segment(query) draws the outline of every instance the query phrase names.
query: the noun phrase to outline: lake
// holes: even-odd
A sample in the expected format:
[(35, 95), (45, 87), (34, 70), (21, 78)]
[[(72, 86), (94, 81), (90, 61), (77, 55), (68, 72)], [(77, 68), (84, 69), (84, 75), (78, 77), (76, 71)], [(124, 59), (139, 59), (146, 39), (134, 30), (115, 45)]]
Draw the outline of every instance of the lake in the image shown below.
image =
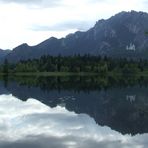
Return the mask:
[(5, 77), (1, 78), (0, 83), (0, 147), (7, 148), (83, 148), (146, 148), (148, 144), (148, 78), (139, 77), (141, 78), (129, 77), (117, 79), (109, 77), (108, 78), (90, 77), (85, 76), (81, 77), (78, 76), (60, 77), (9, 77)]

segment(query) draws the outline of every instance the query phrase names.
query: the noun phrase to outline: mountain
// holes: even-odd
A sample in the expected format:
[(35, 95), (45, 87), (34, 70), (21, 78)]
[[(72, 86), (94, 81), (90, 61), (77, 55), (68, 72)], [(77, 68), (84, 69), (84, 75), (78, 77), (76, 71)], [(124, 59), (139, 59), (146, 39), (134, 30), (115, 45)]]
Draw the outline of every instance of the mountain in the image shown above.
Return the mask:
[(4, 60), (4, 58), (12, 51), (10, 50), (4, 50), (0, 49), (0, 62)]
[(145, 32), (148, 31), (148, 13), (132, 11), (130, 12), (122, 12), (117, 14), (106, 20), (103, 19), (96, 22), (95, 26), (88, 30), (89, 31), (83, 32), (79, 31), (73, 34), (69, 34), (64, 38), (59, 39), (52, 37), (39, 44), (35, 46), (30, 46), (26, 44), (23, 44), (13, 49), (14, 50), (5, 57), (11, 62), (16, 62), (20, 60), (25, 60), (29, 59), (38, 58), (44, 55), (51, 55), (55, 56), (60, 54), (64, 56), (78, 54), (82, 55), (86, 54), (97, 55), (104, 55), (113, 57), (140, 58), (148, 58), (148, 37)]

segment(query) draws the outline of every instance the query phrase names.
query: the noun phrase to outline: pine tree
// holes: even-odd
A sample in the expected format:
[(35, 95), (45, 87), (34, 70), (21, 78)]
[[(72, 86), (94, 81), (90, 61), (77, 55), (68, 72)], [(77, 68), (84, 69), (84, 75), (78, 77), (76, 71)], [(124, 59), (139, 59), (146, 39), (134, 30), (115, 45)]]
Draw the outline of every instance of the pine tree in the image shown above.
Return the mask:
[(3, 69), (3, 73), (6, 74), (8, 74), (8, 66), (9, 68), (8, 64), (9, 66), (8, 61), (6, 58), (4, 61)]

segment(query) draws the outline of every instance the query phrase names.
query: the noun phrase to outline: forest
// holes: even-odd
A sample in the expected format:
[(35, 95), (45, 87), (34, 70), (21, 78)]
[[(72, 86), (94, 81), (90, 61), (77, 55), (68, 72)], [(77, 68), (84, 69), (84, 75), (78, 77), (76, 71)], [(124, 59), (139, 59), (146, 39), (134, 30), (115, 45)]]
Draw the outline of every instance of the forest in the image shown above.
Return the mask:
[(60, 56), (53, 57), (55, 56), (43, 56), (39, 59), (30, 59), (25, 61), (21, 61), (17, 63), (13, 64), (10, 64), (6, 58), (4, 62), (5, 63), (0, 66), (0, 72), (5, 74), (12, 73), (29, 73), (50, 72), (64, 72), (79, 73), (83, 72), (88, 73), (95, 73), (100, 75), (115, 74), (131, 75), (136, 74), (143, 74), (148, 72), (148, 60), (138, 59), (140, 60), (126, 59), (127, 58), (121, 59), (114, 59), (109, 57), (103, 56), (105, 57), (98, 56), (94, 56), (86, 55), (82, 56), (78, 55), (72, 56), (68, 56), (64, 57), (59, 55)]

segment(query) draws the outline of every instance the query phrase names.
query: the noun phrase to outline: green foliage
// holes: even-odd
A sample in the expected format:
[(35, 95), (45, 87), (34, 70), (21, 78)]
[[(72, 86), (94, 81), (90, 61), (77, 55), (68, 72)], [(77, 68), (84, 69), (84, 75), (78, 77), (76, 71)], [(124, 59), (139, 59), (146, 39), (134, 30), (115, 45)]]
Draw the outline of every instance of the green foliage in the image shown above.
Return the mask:
[(3, 73), (8, 74), (8, 71), (9, 67), (7, 59), (5, 59), (3, 67)]
[(73, 56), (68, 56), (64, 57), (60, 56), (55, 57), (51, 56), (43, 56), (39, 59), (28, 60), (26, 61), (22, 61), (13, 65), (8, 64), (8, 62), (6, 59), (3, 65), (3, 67), (0, 67), (0, 71), (6, 73), (10, 72), (19, 73), (24, 73), (34, 72), (32, 73), (41, 72), (67, 72), (78, 73), (83, 72), (96, 73), (99, 75), (104, 76), (109, 74), (107, 73), (113, 73), (111, 74), (119, 73), (125, 75), (137, 74), (138, 73), (148, 71), (148, 61), (146, 60), (142, 60), (142, 59), (138, 61), (123, 59), (114, 59), (106, 57), (95, 56), (85, 55), (83, 56), (77, 55)]

